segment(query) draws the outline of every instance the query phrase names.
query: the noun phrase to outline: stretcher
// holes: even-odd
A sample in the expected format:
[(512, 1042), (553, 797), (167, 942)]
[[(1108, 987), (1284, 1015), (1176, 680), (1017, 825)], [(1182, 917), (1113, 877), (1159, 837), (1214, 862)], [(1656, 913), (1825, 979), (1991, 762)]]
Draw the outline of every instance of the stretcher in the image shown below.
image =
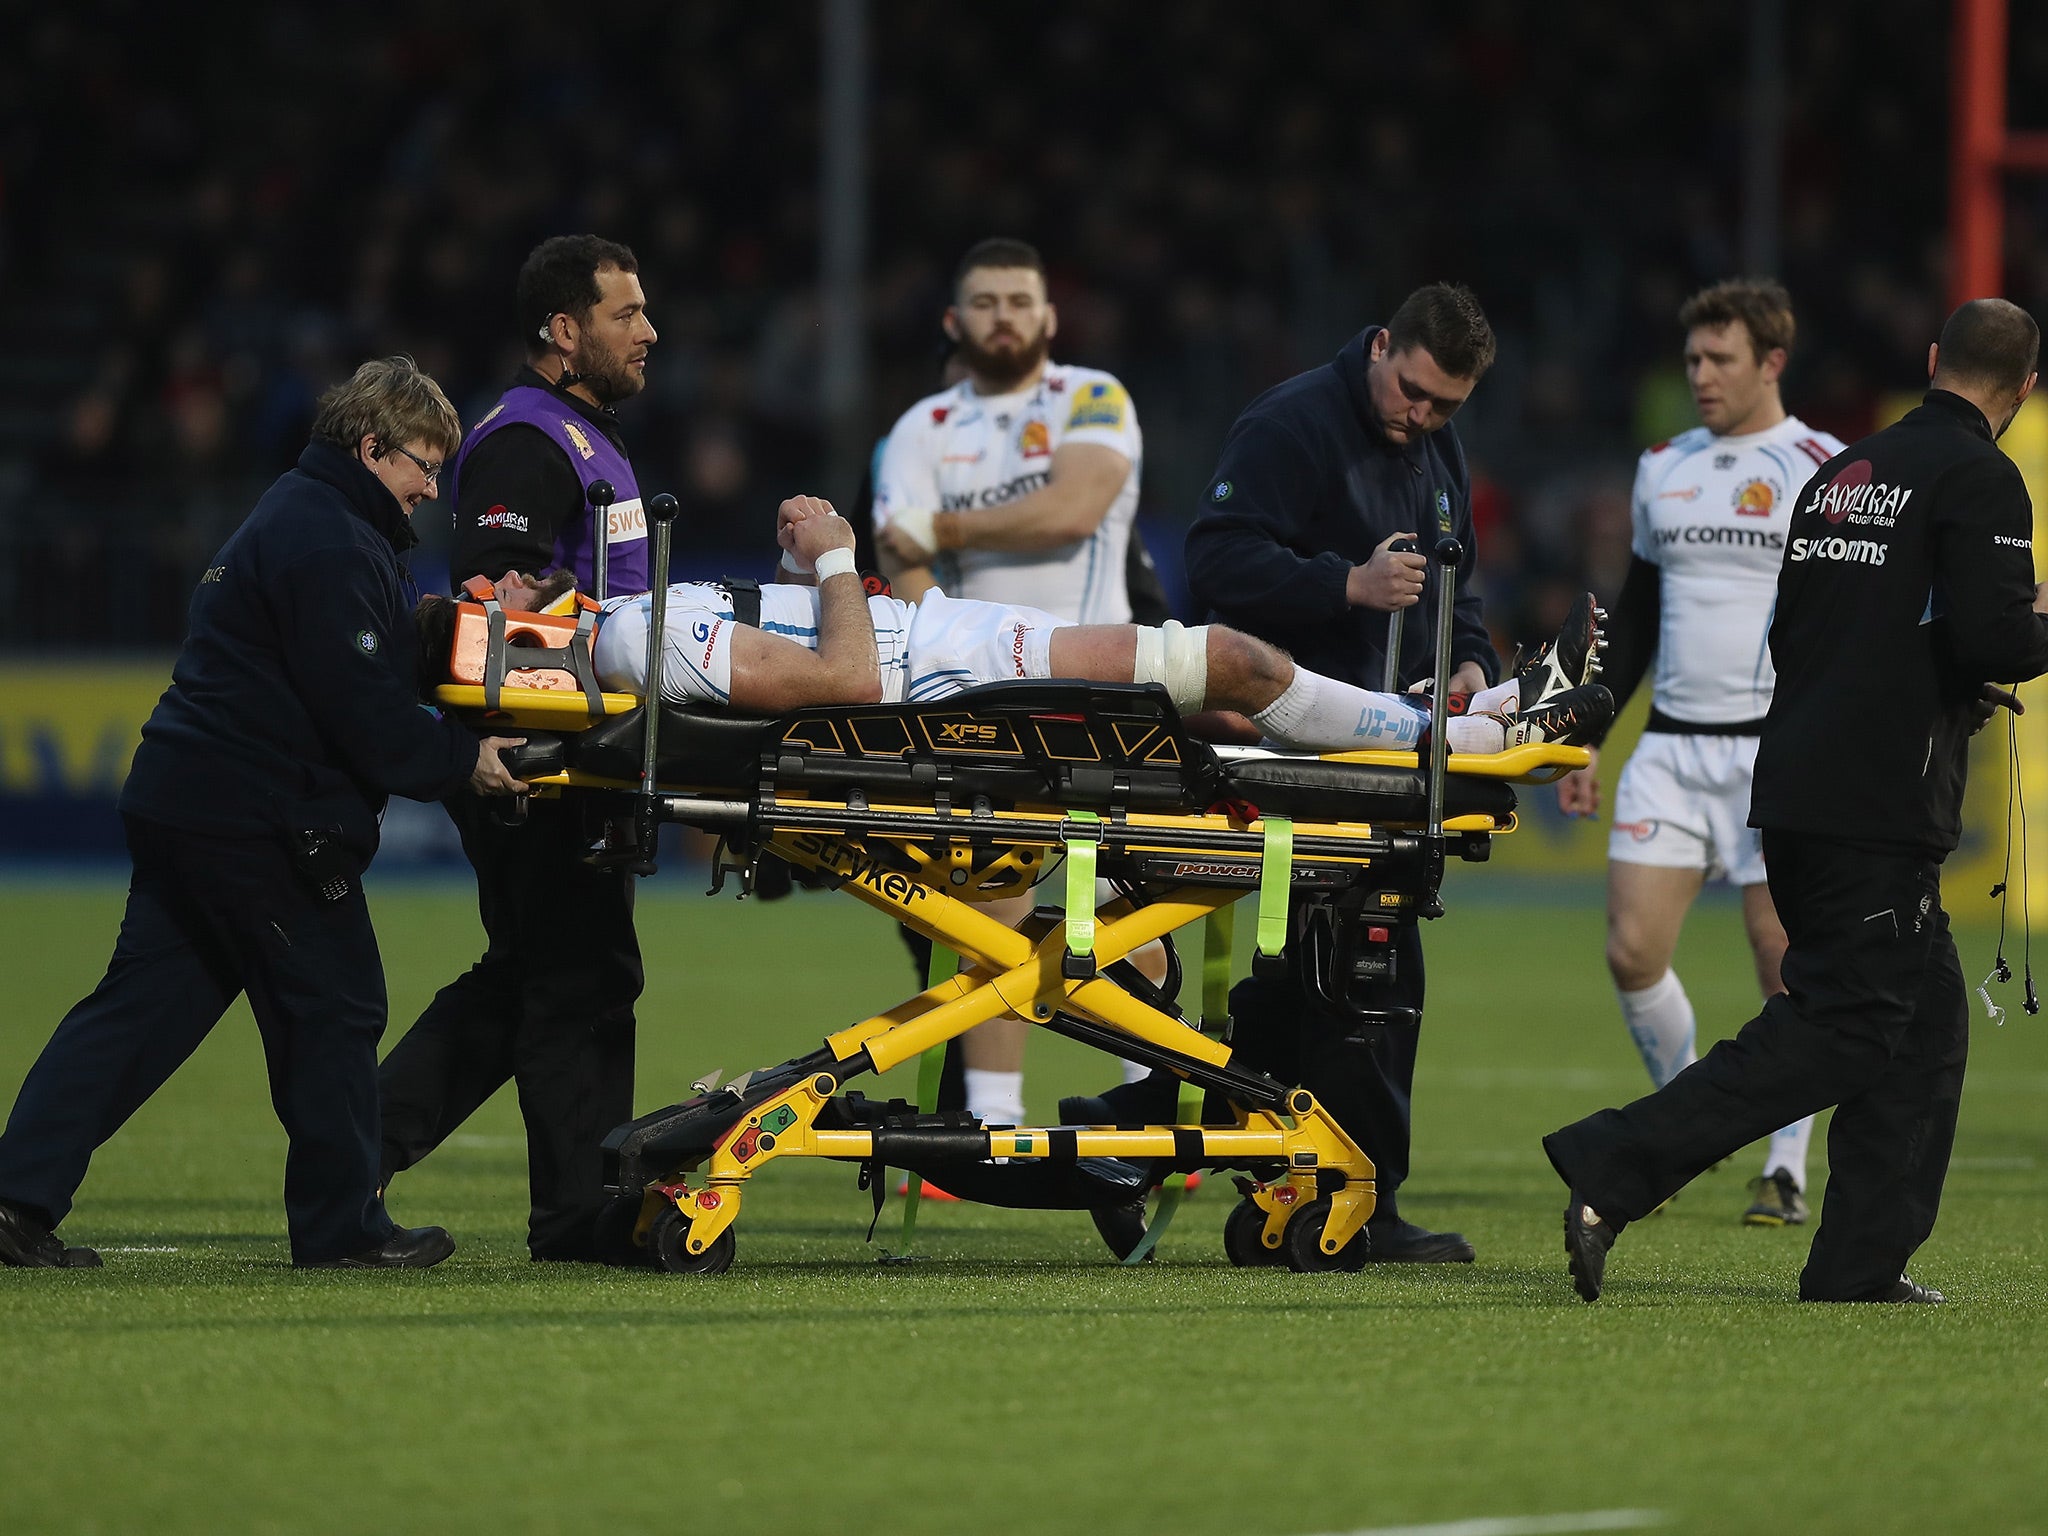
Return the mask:
[[(1446, 754), (1440, 703), (1432, 754), (1365, 752), (1315, 757), (1215, 745), (1192, 736), (1162, 687), (1058, 681), (992, 683), (931, 703), (817, 707), (764, 719), (604, 692), (588, 666), (592, 613), (542, 620), (478, 601), (459, 606), (452, 680), (438, 702), (480, 726), (526, 733), (512, 768), (539, 791), (610, 796), (609, 836), (594, 857), (649, 873), (658, 827), (672, 821), (720, 835), (719, 864), (746, 872), (771, 853), (958, 954), (959, 972), (882, 1012), (835, 1030), (810, 1052), (717, 1084), (616, 1129), (603, 1148), (615, 1241), (673, 1273), (717, 1274), (734, 1261), (735, 1225), (753, 1179), (778, 1159), (819, 1156), (857, 1164), (879, 1214), (887, 1167), (937, 1179), (951, 1194), (992, 1204), (1097, 1210), (1126, 1206), (1169, 1173), (1224, 1167), (1244, 1174), (1223, 1237), (1231, 1261), (1314, 1271), (1360, 1267), (1376, 1189), (1372, 1161), (1308, 1090), (1240, 1065), (1226, 1035), (1206, 1033), (1128, 961), (1132, 951), (1249, 898), (1258, 904), (1257, 968), (1277, 964), (1283, 944), (1308, 946), (1307, 968), (1325, 1001), (1366, 1021), (1391, 1019), (1358, 1003), (1394, 961), (1396, 929), (1438, 915), (1446, 859), (1485, 860), (1493, 837), (1515, 829), (1515, 783), (1547, 781), (1587, 762), (1585, 749), (1543, 744), (1480, 757)], [(1180, 1079), (1206, 1095), (1199, 1123), (999, 1126), (848, 1090), (859, 1077), (888, 1071), (1004, 1012)], [(978, 904), (1027, 890), (1064, 859), (1064, 873), (1045, 882), (1066, 896), (1014, 929), (987, 917)], [(1438, 550), (1444, 636), (1457, 545)], [(673, 509), (650, 504), (658, 571)], [(662, 603), (657, 593), (647, 676), (657, 677)], [(1449, 655), (1439, 648), (1439, 701)]]

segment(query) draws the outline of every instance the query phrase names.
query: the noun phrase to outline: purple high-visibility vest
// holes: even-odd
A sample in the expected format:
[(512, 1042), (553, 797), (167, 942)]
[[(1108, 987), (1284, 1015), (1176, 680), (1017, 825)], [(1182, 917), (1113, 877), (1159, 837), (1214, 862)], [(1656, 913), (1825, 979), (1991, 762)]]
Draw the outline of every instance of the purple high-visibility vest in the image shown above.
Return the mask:
[(610, 481), (615, 495), (609, 511), (607, 587), (609, 596), (639, 595), (649, 589), (649, 554), (645, 514), (631, 463), (612, 441), (545, 388), (515, 384), (466, 435), (448, 473), (450, 496), (459, 505), (461, 467), (469, 454), (486, 436), (510, 424), (524, 424), (540, 429), (563, 450), (581, 483), (585, 498), (582, 516), (561, 525), (552, 554), (554, 567), (573, 570), (580, 590), (596, 595), (589, 486), (599, 481)]

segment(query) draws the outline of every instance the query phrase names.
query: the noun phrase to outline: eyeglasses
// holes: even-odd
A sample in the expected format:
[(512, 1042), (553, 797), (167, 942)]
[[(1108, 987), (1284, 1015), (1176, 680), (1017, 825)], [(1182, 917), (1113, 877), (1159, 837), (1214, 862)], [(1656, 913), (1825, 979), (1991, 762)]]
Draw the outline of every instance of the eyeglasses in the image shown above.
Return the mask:
[(429, 485), (436, 484), (445, 464), (432, 464), (403, 446), (391, 444), (392, 450), (410, 460), (419, 468)]

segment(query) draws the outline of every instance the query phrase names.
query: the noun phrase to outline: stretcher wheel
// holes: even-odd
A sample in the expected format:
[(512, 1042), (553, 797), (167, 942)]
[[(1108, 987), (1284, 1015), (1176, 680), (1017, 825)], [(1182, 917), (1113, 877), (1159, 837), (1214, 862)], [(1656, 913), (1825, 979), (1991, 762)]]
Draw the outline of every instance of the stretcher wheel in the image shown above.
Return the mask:
[(1231, 1264), (1238, 1267), (1261, 1267), (1278, 1265), (1284, 1262), (1282, 1250), (1267, 1249), (1261, 1240), (1267, 1213), (1251, 1199), (1247, 1198), (1240, 1201), (1229, 1213), (1223, 1229), (1224, 1250)]
[(686, 1245), (691, 1223), (675, 1207), (669, 1207), (657, 1217), (649, 1232), (649, 1244), (659, 1267), (668, 1273), (707, 1275), (722, 1273), (732, 1265), (736, 1251), (735, 1231), (729, 1226), (701, 1253), (692, 1254)]
[(1288, 1268), (1300, 1273), (1357, 1272), (1364, 1268), (1369, 1250), (1368, 1240), (1362, 1232), (1335, 1254), (1324, 1253), (1320, 1245), (1332, 1207), (1329, 1198), (1319, 1198), (1302, 1207), (1289, 1222), (1283, 1234), (1282, 1248)]

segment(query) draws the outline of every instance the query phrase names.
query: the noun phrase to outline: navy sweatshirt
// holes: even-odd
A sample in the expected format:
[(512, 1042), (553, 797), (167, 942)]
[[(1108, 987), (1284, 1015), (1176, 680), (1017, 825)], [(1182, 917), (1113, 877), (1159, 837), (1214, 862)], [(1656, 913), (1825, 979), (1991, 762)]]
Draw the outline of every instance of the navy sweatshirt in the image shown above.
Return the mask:
[(408, 516), (380, 481), (341, 447), (316, 441), (267, 492), (203, 574), (190, 604), (187, 635), (169, 686), (146, 724), (120, 802), (122, 812), (185, 830), (227, 836), (281, 836), (296, 828), (340, 827), (345, 843), (365, 865), (376, 849), (378, 821), (389, 794), (432, 801), (463, 787), (478, 761), (478, 739), (462, 725), (421, 708), (417, 694), (412, 582), (398, 555), (415, 542)]
[(1963, 397), (1938, 388), (1901, 421), (1853, 445), (1816, 470), (1791, 518), (1769, 641), (1778, 681), (1756, 756), (1751, 826), (1913, 847), (1943, 856), (1959, 842), (1969, 737), (1983, 683), (2026, 681), (2048, 671), (2048, 618), (2034, 611), (2033, 511), (2020, 471), (1998, 448), (1982, 411)]
[[(1396, 446), (1374, 427), (1365, 383), (1366, 354), (1380, 328), (1371, 326), (1347, 344), (1332, 363), (1285, 381), (1251, 402), (1231, 429), (1202, 509), (1186, 537), (1187, 576), (1194, 601), (1213, 618), (1282, 646), (1302, 665), (1362, 687), (1381, 686), (1389, 614), (1346, 603), (1347, 574), (1394, 532), (1413, 532), (1426, 553), (1442, 531), (1463, 544), (1453, 625), (1452, 666), (1476, 661), (1492, 682), (1501, 665), (1484, 625), (1472, 577), (1476, 562), (1467, 462), (1453, 424)], [(1401, 668), (1404, 687), (1432, 674), (1437, 583), (1434, 567), (1421, 602), (1404, 611)]]

